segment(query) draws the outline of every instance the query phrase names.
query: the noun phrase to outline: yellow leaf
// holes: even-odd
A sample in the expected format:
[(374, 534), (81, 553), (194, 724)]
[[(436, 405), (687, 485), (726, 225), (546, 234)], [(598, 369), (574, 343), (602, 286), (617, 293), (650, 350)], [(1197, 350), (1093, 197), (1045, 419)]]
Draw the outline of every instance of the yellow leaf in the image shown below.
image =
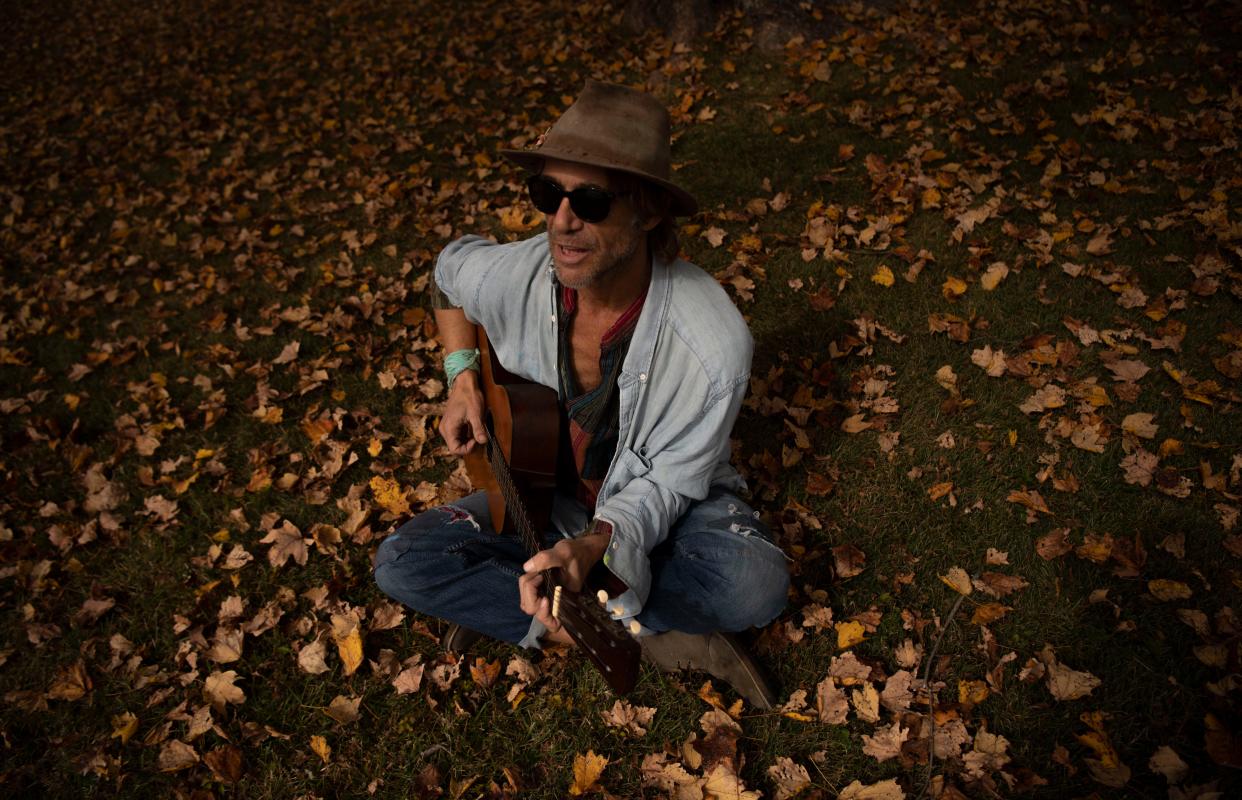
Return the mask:
[(892, 270), (887, 266), (881, 264), (875, 271), (871, 277), (871, 281), (885, 287), (890, 287), (894, 285), (895, 279)]
[(934, 501), (938, 500), (951, 492), (953, 488), (953, 482), (949, 481), (935, 484), (929, 488), (928, 493), (930, 499)]
[(310, 746), (313, 752), (321, 758), (326, 765), (330, 762), (332, 749), (323, 736), (317, 735), (312, 735), (310, 739)]
[(949, 569), (948, 574), (939, 576), (941, 581), (958, 593), (964, 595), (971, 595), (973, 588), (969, 576), (961, 567), (954, 567)]
[(375, 457), (379, 455), (383, 448), (382, 442), (377, 438), (372, 438), (367, 448), (367, 451), (370, 456)]
[(1002, 262), (996, 262), (989, 266), (981, 277), (980, 284), (985, 291), (993, 291), (1008, 274), (1009, 270), (1008, 266)]
[(837, 645), (838, 649), (843, 649), (851, 647), (863, 641), (864, 639), (865, 627), (860, 623), (853, 620), (836, 623), (835, 627), (837, 632)]
[(961, 296), (967, 289), (967, 284), (959, 278), (950, 276), (942, 286), (942, 293), (945, 298), (951, 300)]
[(136, 716), (128, 711), (111, 717), (112, 731), (111, 738), (120, 738), (124, 745), (128, 740), (138, 729), (138, 720)]
[(1194, 594), (1187, 584), (1177, 581), (1162, 579), (1149, 580), (1148, 589), (1157, 599), (1165, 602), (1188, 599)]
[(597, 755), (589, 749), (585, 755), (576, 755), (574, 761), (574, 779), (568, 793), (573, 796), (582, 795), (594, 787), (609, 761), (606, 757)]
[(359, 630), (355, 628), (342, 637), (338, 638), (334, 635), (334, 639), (337, 645), (339, 654), (343, 664), (345, 675), (352, 675), (362, 663), (363, 657), (362, 641)]
[(373, 476), (369, 483), (371, 489), (375, 496), (377, 502), (387, 511), (397, 516), (407, 515), (411, 513), (411, 507), (406, 499), (399, 483), (394, 480), (377, 476)]
[(959, 702), (965, 705), (977, 705), (989, 696), (990, 692), (984, 681), (980, 680), (965, 680), (959, 682)]

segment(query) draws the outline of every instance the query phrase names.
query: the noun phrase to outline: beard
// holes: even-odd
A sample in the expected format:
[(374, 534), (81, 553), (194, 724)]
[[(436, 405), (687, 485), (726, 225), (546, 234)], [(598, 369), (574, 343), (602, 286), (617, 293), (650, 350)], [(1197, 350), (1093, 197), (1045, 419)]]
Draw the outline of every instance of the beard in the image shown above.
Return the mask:
[(558, 238), (549, 231), (548, 244), (558, 281), (564, 286), (577, 290), (586, 289), (596, 286), (626, 267), (638, 251), (644, 240), (641, 223), (635, 220), (633, 226), (626, 231), (629, 235), (613, 237), (606, 245), (589, 248), (586, 257), (580, 262), (573, 264), (561, 264), (556, 255), (558, 245), (573, 247), (582, 242), (575, 242), (572, 237)]

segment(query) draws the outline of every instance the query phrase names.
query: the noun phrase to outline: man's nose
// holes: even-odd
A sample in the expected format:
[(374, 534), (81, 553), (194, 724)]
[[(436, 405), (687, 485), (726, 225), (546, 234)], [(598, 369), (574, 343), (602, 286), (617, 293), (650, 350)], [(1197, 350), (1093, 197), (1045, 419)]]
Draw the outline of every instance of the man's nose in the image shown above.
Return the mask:
[(584, 223), (573, 212), (570, 206), (570, 202), (568, 197), (564, 197), (552, 219), (552, 223), (555, 229), (563, 231), (580, 229)]

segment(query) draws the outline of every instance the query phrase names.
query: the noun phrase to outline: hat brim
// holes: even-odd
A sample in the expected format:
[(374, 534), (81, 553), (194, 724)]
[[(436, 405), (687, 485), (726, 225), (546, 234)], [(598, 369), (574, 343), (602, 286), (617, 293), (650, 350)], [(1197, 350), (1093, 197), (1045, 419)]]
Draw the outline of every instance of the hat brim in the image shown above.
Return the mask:
[(698, 204), (695, 198), (679, 186), (660, 177), (601, 159), (593, 159), (577, 153), (560, 153), (556, 147), (546, 146), (538, 150), (524, 150), (502, 149), (500, 154), (517, 165), (532, 172), (538, 169), (546, 159), (555, 159), (613, 170), (630, 174), (660, 186), (669, 192), (674, 200), (670, 210), (674, 216), (691, 216), (698, 212)]

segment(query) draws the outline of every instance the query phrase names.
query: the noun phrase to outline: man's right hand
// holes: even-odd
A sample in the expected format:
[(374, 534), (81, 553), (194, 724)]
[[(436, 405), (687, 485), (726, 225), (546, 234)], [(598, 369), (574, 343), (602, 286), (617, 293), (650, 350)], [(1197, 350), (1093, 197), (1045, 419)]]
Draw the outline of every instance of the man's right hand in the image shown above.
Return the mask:
[(481, 445), (488, 440), (483, 421), (485, 406), (485, 400), (479, 384), (479, 374), (476, 370), (468, 369), (459, 374), (450, 388), (439, 430), (449, 449), (454, 455), (463, 456), (472, 451), (477, 444)]

